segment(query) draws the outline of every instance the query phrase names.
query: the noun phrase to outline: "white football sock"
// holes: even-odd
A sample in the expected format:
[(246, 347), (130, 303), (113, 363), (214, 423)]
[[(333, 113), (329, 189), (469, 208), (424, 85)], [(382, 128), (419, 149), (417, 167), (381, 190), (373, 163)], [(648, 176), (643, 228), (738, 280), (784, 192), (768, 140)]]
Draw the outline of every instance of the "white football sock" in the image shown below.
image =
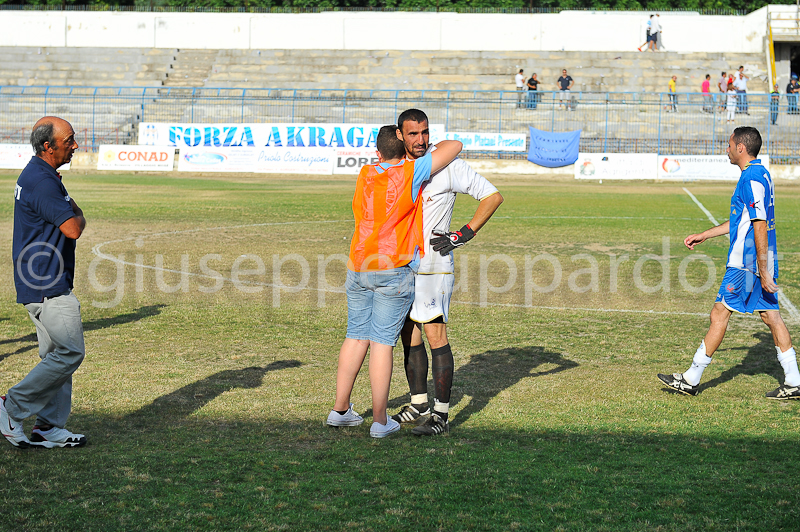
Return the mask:
[(449, 412), (449, 402), (447, 403), (440, 402), (438, 399), (435, 399), (434, 411), (437, 412), (441, 413), (446, 414)]
[(704, 369), (712, 362), (712, 358), (706, 355), (706, 348), (703, 341), (693, 357), (693, 362), (689, 369), (685, 372), (683, 374), (684, 379), (692, 386), (697, 386), (701, 379)]
[(419, 405), (423, 405), (428, 403), (428, 398), (427, 393), (423, 394), (419, 394), (411, 395), (411, 401), (412, 405), (414, 404)]
[(776, 350), (778, 355), (778, 359), (785, 373), (785, 384), (791, 386), (800, 386), (800, 372), (798, 368), (795, 349), (793, 347), (783, 353), (776, 345)]

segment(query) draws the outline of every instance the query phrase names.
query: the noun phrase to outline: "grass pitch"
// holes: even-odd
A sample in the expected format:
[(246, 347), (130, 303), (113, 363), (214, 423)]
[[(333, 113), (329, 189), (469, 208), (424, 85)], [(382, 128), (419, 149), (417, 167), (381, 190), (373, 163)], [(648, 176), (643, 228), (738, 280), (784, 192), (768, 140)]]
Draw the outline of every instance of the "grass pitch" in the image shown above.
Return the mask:
[[(88, 435), (87, 448), (21, 451), (0, 444), (0, 530), (543, 530), (673, 531), (798, 530), (798, 403), (768, 401), (762, 395), (779, 384), (782, 375), (767, 328), (755, 317), (735, 317), (696, 398), (666, 393), (654, 374), (685, 370), (708, 325), (707, 315), (724, 271), (727, 240), (711, 240), (692, 253), (681, 245), (684, 237), (711, 224), (678, 184), (603, 184), (557, 180), (493, 178), (507, 200), (478, 237), (457, 254), (458, 281), (449, 328), (456, 366), (449, 436), (417, 439), (406, 429), (379, 442), (368, 437), (370, 394), (365, 367), (352, 399), (367, 418), (361, 427), (333, 430), (323, 424), (334, 398), (336, 361), (346, 325), (346, 304), (340, 288), (351, 234), (352, 179), (94, 176), (66, 175), (64, 184), (86, 213), (90, 226), (79, 241), (76, 292), (82, 302), (88, 355), (74, 379), (74, 407), (68, 428)], [(12, 201), (0, 204), (0, 256), (6, 257), (0, 288), (0, 391), (14, 385), (38, 360), (33, 326), (14, 296), (11, 260)], [(776, 208), (782, 289), (791, 301), (800, 305), (800, 185), (778, 183)], [(719, 220), (725, 219), (733, 184), (685, 184)], [(392, 411), (409, 400), (398, 348), (390, 404)], [(477, 203), (460, 197), (452, 225), (467, 223)], [(0, 185), (10, 191), (17, 176), (5, 174)], [(783, 312), (795, 337), (800, 325)]]

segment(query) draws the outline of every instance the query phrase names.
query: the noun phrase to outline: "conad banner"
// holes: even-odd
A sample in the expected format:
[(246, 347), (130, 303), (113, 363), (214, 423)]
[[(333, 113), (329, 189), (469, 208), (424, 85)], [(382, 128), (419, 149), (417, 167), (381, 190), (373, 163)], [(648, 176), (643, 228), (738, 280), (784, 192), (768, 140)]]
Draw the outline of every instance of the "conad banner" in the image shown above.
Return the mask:
[[(727, 155), (659, 155), (657, 169), (658, 179), (667, 180), (690, 181), (721, 180), (738, 180), (741, 174), (739, 167), (731, 164)], [(769, 170), (769, 155), (759, 157), (763, 165)]]
[[(283, 123), (217, 124), (165, 123), (140, 123), (138, 144), (159, 146), (224, 148), (233, 147), (327, 148), (375, 148), (378, 131), (385, 124), (333, 124), (311, 123), (287, 124)], [(433, 124), (429, 126), (431, 143), (435, 143), (444, 138), (444, 126), (440, 124)]]
[(254, 148), (240, 147), (214, 148), (200, 147), (190, 148), (182, 147), (179, 152), (178, 171), (209, 172), (268, 173), (301, 174), (316, 174), (331, 175), (335, 150), (328, 148), (278, 148), (268, 147)]
[[(35, 154), (30, 144), (0, 144), (0, 169), (24, 169), (27, 164)], [(70, 170), (71, 164), (69, 163), (58, 168), (58, 172), (63, 171)]]
[(463, 142), (463, 151), (515, 151), (524, 152), (526, 149), (526, 134), (520, 134), (480, 133), (455, 132), (446, 132), (444, 137), (448, 140), (457, 140)]
[(555, 133), (543, 131), (530, 127), (530, 145), (528, 153), (528, 160), (540, 166), (554, 168), (567, 166), (575, 163), (579, 155), (579, 146), (581, 130), (563, 133)]
[(175, 148), (127, 145), (101, 145), (99, 149), (97, 170), (114, 170), (173, 171)]
[(376, 149), (372, 148), (364, 149), (336, 149), (334, 155), (333, 174), (346, 174), (357, 175), (363, 166), (369, 164), (377, 164), (379, 161)]
[(646, 154), (589, 153), (580, 153), (574, 167), (574, 174), (576, 179), (602, 179), (623, 180), (646, 179), (657, 179), (656, 167), (658, 162), (658, 155), (654, 153)]

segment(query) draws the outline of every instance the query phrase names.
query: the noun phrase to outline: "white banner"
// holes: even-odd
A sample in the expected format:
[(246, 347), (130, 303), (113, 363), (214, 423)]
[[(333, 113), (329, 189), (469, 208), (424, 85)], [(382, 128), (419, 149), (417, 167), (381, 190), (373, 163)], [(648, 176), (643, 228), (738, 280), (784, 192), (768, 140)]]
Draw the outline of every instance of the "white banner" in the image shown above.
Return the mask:
[(463, 142), (463, 151), (518, 151), (522, 152), (526, 151), (526, 134), (478, 133), (453, 132), (445, 132), (445, 139), (450, 140), (457, 140)]
[(376, 164), (379, 162), (376, 149), (371, 148), (369, 149), (336, 149), (334, 155), (333, 174), (346, 174), (357, 175), (363, 166), (369, 164)]
[(198, 147), (194, 148), (180, 148), (178, 171), (209, 172), (270, 173), (331, 175), (335, 150), (328, 148), (253, 148), (241, 147), (215, 148)]
[(101, 145), (99, 149), (97, 170), (127, 170), (135, 171), (139, 170), (152, 171), (173, 171), (175, 149), (149, 146), (121, 145)]
[[(24, 169), (28, 163), (35, 154), (30, 144), (0, 144), (0, 169)], [(60, 171), (67, 171), (71, 169), (71, 163), (67, 163), (56, 170)]]
[[(658, 179), (666, 180), (689, 181), (724, 180), (737, 181), (741, 175), (741, 171), (738, 166), (731, 164), (727, 155), (658, 155)], [(759, 157), (763, 165), (769, 170), (769, 155)]]
[(619, 180), (654, 179), (658, 177), (656, 169), (658, 162), (658, 155), (654, 153), (648, 154), (624, 154), (602, 153), (579, 153), (579, 157), (574, 166), (574, 174), (576, 179), (606, 179)]
[(5, 169), (23, 169), (34, 155), (33, 149), (30, 144), (0, 144), (0, 168)]
[[(138, 144), (142, 145), (161, 146), (223, 148), (240, 147), (312, 148), (375, 148), (378, 131), (385, 124), (328, 124), (316, 123), (312, 124), (258, 123), (240, 124), (140, 123)], [(433, 144), (444, 138), (444, 126), (440, 124), (430, 124), (430, 140)]]

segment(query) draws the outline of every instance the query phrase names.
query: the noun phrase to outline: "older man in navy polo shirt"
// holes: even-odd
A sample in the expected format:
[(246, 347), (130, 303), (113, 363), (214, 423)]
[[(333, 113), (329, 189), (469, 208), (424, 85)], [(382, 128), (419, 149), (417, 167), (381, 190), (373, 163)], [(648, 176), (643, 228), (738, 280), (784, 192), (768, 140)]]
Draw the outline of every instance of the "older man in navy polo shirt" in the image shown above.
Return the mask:
[[(17, 302), (24, 305), (36, 328), (41, 360), (22, 381), (8, 390), (7, 395), (0, 397), (0, 432), (15, 447), (74, 447), (86, 445), (85, 435), (72, 433), (64, 428), (71, 410), (72, 376), (83, 360), (85, 351), (79, 301), (72, 292), (75, 262), (75, 246), (86, 225), (83, 213), (65, 189), (57, 169), (70, 161), (78, 146), (71, 125), (60, 118), (44, 117), (35, 124), (30, 139), (36, 154), (21, 173), (14, 194), (13, 260)], [(22, 420), (34, 415), (36, 419), (30, 440), (23, 431)]]

